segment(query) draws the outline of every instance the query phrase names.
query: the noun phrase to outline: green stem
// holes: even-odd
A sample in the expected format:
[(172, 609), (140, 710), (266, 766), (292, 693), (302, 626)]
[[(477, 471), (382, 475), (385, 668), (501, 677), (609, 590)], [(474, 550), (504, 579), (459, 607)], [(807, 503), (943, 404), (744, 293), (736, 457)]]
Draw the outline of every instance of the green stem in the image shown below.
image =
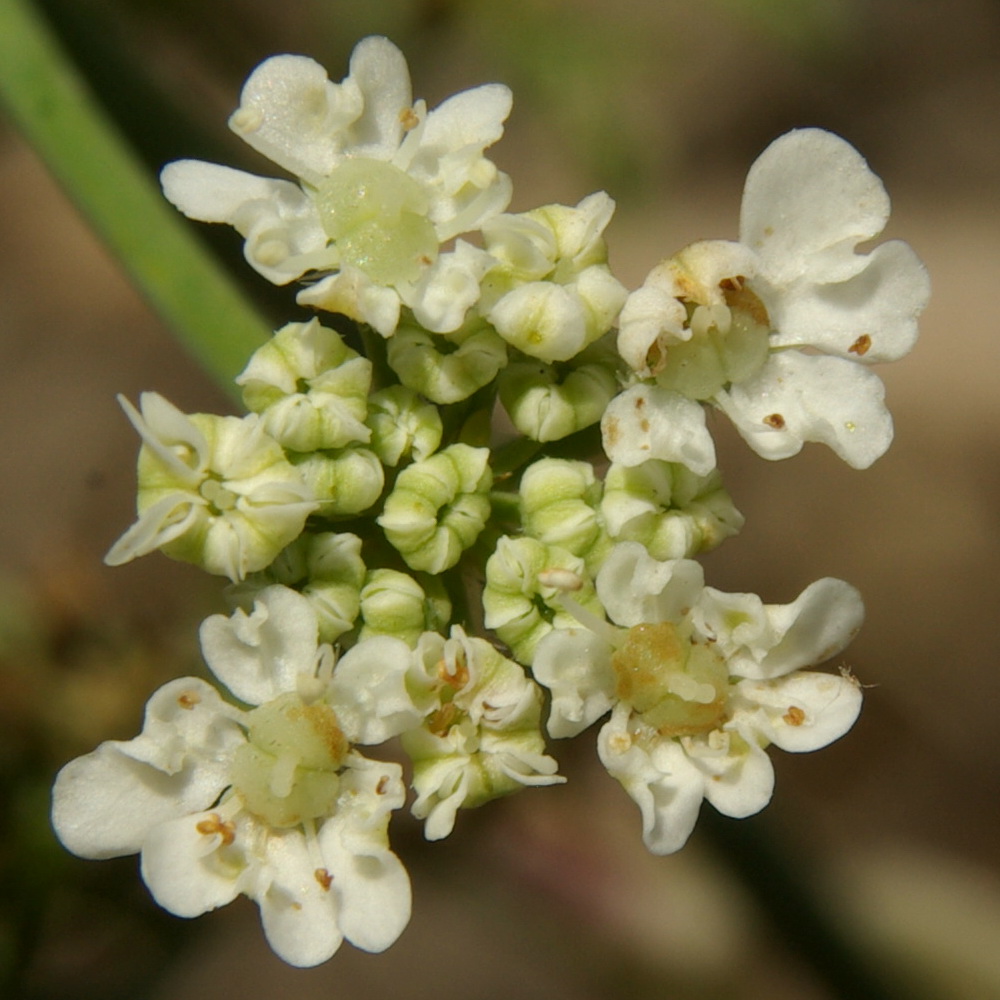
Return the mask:
[(269, 329), (162, 196), (137, 159), (99, 108), (29, 0), (4, 0), (0, 5), (0, 98), (11, 117), (156, 310), (210, 375), (233, 394), (232, 379), (243, 369), (250, 354), (271, 335)]
[(520, 525), (520, 497), (518, 493), (499, 490), (492, 490), (489, 495), (492, 509), (492, 521)]

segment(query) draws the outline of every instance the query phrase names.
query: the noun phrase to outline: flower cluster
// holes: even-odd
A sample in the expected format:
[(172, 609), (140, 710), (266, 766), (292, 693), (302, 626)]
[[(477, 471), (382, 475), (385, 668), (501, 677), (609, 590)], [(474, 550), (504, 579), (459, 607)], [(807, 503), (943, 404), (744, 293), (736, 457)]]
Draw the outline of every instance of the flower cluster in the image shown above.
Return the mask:
[[(744, 521), (723, 484), (704, 416), (710, 406), (726, 413), (752, 448), (768, 459), (786, 458), (816, 440), (861, 469), (885, 452), (893, 431), (873, 362), (897, 359), (911, 349), (929, 285), (916, 255), (900, 241), (856, 252), (885, 227), (889, 203), (880, 182), (846, 141), (814, 128), (779, 137), (750, 168), (737, 242), (699, 242), (660, 262), (631, 294), (611, 272), (603, 235), (615, 208), (607, 193), (509, 215), (510, 181), (486, 156), (512, 106), (508, 88), (492, 84), (461, 93), (431, 111), (412, 97), (405, 59), (389, 40), (369, 37), (355, 48), (347, 78), (336, 84), (308, 57), (274, 56), (251, 73), (230, 127), (296, 180), (262, 178), (213, 164), (182, 160), (162, 171), (164, 193), (188, 217), (235, 226), (251, 266), (276, 285), (299, 281), (297, 301), (318, 315), (282, 326), (238, 375), (247, 415), (184, 414), (155, 392), (122, 406), (139, 435), (137, 519), (106, 556), (113, 566), (156, 550), (228, 579), (229, 610), (202, 623), (200, 645), (213, 681), (185, 676), (153, 694), (139, 737), (108, 743), (63, 767), (54, 786), (53, 823), (65, 846), (88, 858), (140, 853), (143, 878), (162, 907), (192, 917), (244, 894), (258, 902), (268, 942), (285, 961), (306, 967), (329, 959), (344, 938), (370, 952), (389, 947), (410, 919), (410, 880), (388, 841), (389, 814), (407, 804), (431, 841), (450, 836), (462, 811), (529, 787), (563, 782), (545, 740), (574, 737), (607, 715), (596, 741), (600, 760), (640, 807), (644, 842), (655, 854), (677, 851), (690, 835), (703, 799), (728, 816), (749, 816), (769, 802), (775, 777), (766, 748), (812, 751), (844, 735), (860, 713), (860, 687), (851, 675), (812, 669), (842, 651), (863, 621), (861, 598), (846, 582), (822, 578), (785, 606), (707, 587), (698, 557), (741, 530)], [(400, 764), (365, 752), (395, 739)]]

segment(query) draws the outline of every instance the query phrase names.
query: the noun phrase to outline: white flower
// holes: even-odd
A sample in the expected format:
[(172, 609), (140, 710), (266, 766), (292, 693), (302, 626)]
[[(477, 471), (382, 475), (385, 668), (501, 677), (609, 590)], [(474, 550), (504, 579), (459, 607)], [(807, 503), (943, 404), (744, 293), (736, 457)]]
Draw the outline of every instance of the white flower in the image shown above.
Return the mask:
[(428, 114), (424, 101), (413, 102), (405, 58), (387, 38), (370, 37), (356, 45), (348, 75), (339, 85), (331, 82), (322, 66), (304, 56), (282, 55), (266, 60), (249, 77), (229, 126), (250, 145), (299, 179), (300, 183), (264, 178), (200, 161), (178, 161), (165, 167), (161, 180), (167, 197), (190, 218), (233, 225), (244, 237), (248, 262), (268, 280), (281, 285), (311, 272), (329, 275), (299, 295), (299, 301), (349, 315), (388, 336), (395, 330), (401, 302), (413, 308), (421, 322), (440, 332), (459, 326), (469, 303), (457, 309), (455, 297), (474, 295), (487, 258), (466, 243), (442, 254), (440, 246), (504, 210), (510, 198), (510, 180), (483, 156), (483, 149), (499, 139), (511, 105), (510, 91), (502, 85), (486, 85), (456, 95)]
[(302, 530), (308, 515), (318, 507), (311, 491), (276, 441), (265, 433), (261, 418), (255, 414), (242, 418), (200, 414), (186, 415), (157, 393), (147, 392), (140, 397), (141, 415), (123, 396), (118, 399), (143, 442), (138, 461), (138, 520), (114, 545), (105, 558), (107, 565), (119, 565), (160, 548), (172, 558), (190, 562), (235, 581), (268, 565)]
[(899, 359), (912, 348), (917, 334), (917, 318), (927, 302), (930, 288), (925, 270), (907, 243), (888, 241), (867, 254), (856, 253), (856, 246), (879, 235), (889, 218), (889, 201), (881, 182), (847, 142), (818, 128), (789, 132), (771, 144), (751, 167), (744, 190), (739, 243), (716, 241), (695, 244), (655, 268), (622, 309), (618, 349), (640, 379), (610, 404), (603, 423), (606, 450), (614, 460), (630, 466), (650, 458), (684, 462), (697, 474), (706, 475), (715, 464), (714, 446), (705, 425), (703, 401), (724, 410), (750, 445), (766, 459), (794, 456), (806, 441), (824, 442), (851, 466), (864, 469), (885, 452), (892, 440), (892, 421), (883, 401), (883, 385), (867, 365)]
[(597, 737), (601, 761), (641, 808), (644, 841), (653, 853), (667, 854), (681, 848), (691, 833), (703, 798), (724, 814), (741, 818), (761, 810), (771, 797), (775, 776), (765, 749), (771, 743), (795, 753), (817, 749), (842, 736), (856, 720), (862, 700), (858, 684), (849, 677), (800, 669), (824, 661), (842, 649), (859, 628), (864, 611), (857, 591), (842, 581), (827, 578), (811, 585), (790, 605), (765, 605), (753, 594), (726, 594), (704, 586), (701, 565), (689, 560), (657, 562), (636, 542), (618, 544), (596, 578), (597, 593), (616, 627), (594, 621), (591, 628), (555, 629), (538, 644), (532, 668), (536, 679), (553, 692), (548, 731), (556, 738), (576, 735), (611, 709), (613, 713)]
[(411, 812), (419, 819), (425, 819), (425, 837), (438, 841), (452, 832), (458, 808), (472, 808), (525, 787), (561, 783), (566, 779), (556, 774), (557, 763), (546, 754), (541, 730), (541, 692), (518, 664), (506, 658), (484, 639), (467, 636), (460, 626), (453, 626), (450, 638), (426, 631), (417, 643), (409, 683), (416, 703), (426, 705), (427, 717), (423, 726), (403, 733), (403, 747), (414, 763), (413, 786), (418, 795)]
[(410, 919), (410, 887), (405, 868), (387, 846), (388, 813), (403, 804), (405, 794), (399, 765), (366, 760), (351, 744), (381, 742), (420, 720), (403, 686), (411, 652), (405, 644), (385, 638), (355, 647), (333, 668), (332, 650), (317, 646), (317, 621), (308, 599), (280, 585), (261, 591), (252, 613), (210, 617), (202, 626), (202, 650), (215, 675), (250, 709), (242, 710), (223, 700), (214, 687), (193, 677), (171, 681), (150, 698), (142, 733), (132, 741), (110, 741), (61, 769), (53, 793), (53, 825), (65, 846), (82, 857), (103, 858), (140, 852), (142, 876), (157, 902), (175, 914), (192, 918), (244, 894), (258, 902), (266, 935), (275, 952), (292, 965), (313, 966), (331, 957), (345, 938), (364, 950), (381, 951), (393, 943)]

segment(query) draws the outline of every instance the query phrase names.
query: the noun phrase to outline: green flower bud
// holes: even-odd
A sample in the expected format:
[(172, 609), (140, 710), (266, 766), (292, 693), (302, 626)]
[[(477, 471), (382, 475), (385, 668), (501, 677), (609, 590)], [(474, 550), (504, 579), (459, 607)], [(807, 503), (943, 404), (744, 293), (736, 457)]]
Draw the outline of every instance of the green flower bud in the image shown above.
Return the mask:
[(507, 360), (507, 349), (503, 340), (489, 324), (477, 318), (453, 333), (433, 334), (412, 323), (400, 325), (387, 345), (387, 361), (403, 384), (439, 404), (453, 403), (467, 398), (494, 379)]
[(716, 469), (706, 476), (699, 476), (682, 464), (651, 460), (634, 467), (612, 464), (606, 476), (604, 494), (600, 509), (609, 533), (615, 541), (636, 541), (644, 545), (654, 560), (686, 558), (711, 549), (741, 529), (744, 519), (723, 487), (720, 473)]
[(307, 323), (289, 323), (276, 333), (272, 339), (257, 350), (236, 382), (243, 387), (243, 399), (249, 409), (262, 414), (265, 430), (285, 448), (300, 452), (339, 448), (354, 442), (367, 442), (371, 433), (364, 423), (372, 369), (371, 362), (346, 346), (340, 336), (314, 319)]
[(527, 537), (513, 538), (505, 536), (499, 539), (495, 551), (485, 564), (486, 582), (482, 597), (486, 627), (494, 630), (500, 639), (508, 645), (519, 662), (530, 666), (536, 648), (541, 639), (555, 628), (573, 628), (580, 624), (561, 600), (561, 595), (568, 591), (575, 603), (601, 617), (603, 612), (583, 560), (564, 549)]
[(359, 641), (377, 635), (389, 635), (401, 639), (413, 647), (422, 633), (428, 630), (439, 630), (446, 627), (451, 618), (451, 605), (441, 583), (432, 577), (426, 578), (424, 587), (413, 576), (387, 568), (378, 568), (368, 572), (360, 592), (360, 615), (363, 623), (359, 635)]
[(241, 584), (228, 588), (227, 596), (231, 603), (251, 612), (256, 594), (263, 588), (277, 583), (297, 590), (309, 599), (317, 614), (320, 643), (332, 643), (353, 627), (360, 611), (360, 592), (366, 573), (361, 554), (361, 540), (354, 534), (325, 532), (319, 534), (305, 533), (284, 549), (267, 569), (248, 578)]
[(610, 543), (597, 512), (602, 487), (596, 479), (593, 468), (589, 463), (554, 459), (542, 459), (525, 468), (520, 484), (522, 522), (525, 533), (548, 545), (558, 546), (590, 562), (591, 551), (598, 547), (598, 557), (609, 551)]
[(353, 447), (335, 451), (319, 451), (303, 456), (291, 456), (293, 463), (320, 503), (317, 513), (328, 518), (361, 513), (376, 503), (384, 486), (384, 470), (375, 453), (366, 448)]
[(607, 255), (602, 233), (613, 213), (615, 203), (602, 191), (583, 199), (576, 208), (554, 204), (520, 215), (501, 215), (483, 225), (485, 247), (499, 263), (483, 279), (483, 300), (480, 308), (506, 341), (528, 355), (549, 362), (569, 360), (609, 330), (628, 293), (606, 266)]
[(562, 375), (559, 367), (528, 360), (510, 364), (499, 376), (499, 398), (514, 425), (526, 437), (543, 442), (558, 440), (598, 422), (619, 388), (615, 371), (616, 365), (607, 352), (596, 346), (577, 360), (592, 359)]
[(369, 397), (367, 422), (372, 432), (370, 446), (384, 465), (394, 467), (404, 459), (411, 457), (418, 461), (432, 454), (440, 445), (443, 430), (440, 414), (434, 405), (424, 402), (414, 390), (401, 385), (395, 385), (377, 391)]
[(489, 449), (456, 444), (404, 469), (398, 476), (393, 490), (386, 499), (382, 515), (377, 519), (391, 545), (397, 549), (411, 568), (437, 574), (455, 565), (465, 549), (472, 545), (486, 524), (491, 509), (488, 493), (493, 480), (488, 466)]

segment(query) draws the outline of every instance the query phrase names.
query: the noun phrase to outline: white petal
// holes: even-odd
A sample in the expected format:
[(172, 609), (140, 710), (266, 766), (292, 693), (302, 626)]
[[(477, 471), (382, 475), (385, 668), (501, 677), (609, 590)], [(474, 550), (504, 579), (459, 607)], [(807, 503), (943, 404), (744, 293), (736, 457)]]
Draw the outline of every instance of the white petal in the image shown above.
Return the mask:
[(840, 738), (851, 728), (860, 713), (862, 698), (860, 686), (851, 677), (806, 671), (800, 671), (773, 681), (743, 681), (737, 687), (736, 695), (751, 706), (746, 715), (748, 724), (768, 740), (784, 750), (794, 752), (809, 752), (825, 746)]
[(168, 164), (161, 173), (161, 181), (166, 197), (188, 217), (202, 221), (231, 224), (246, 240), (244, 253), (251, 266), (273, 283), (284, 284), (310, 269), (323, 267), (322, 253), (327, 244), (327, 237), (322, 228), (312, 201), (297, 185), (289, 181), (263, 178), (227, 167), (198, 161), (184, 160)]
[(57, 776), (53, 791), (52, 824), (60, 840), (67, 849), (81, 857), (100, 859), (136, 853), (154, 825), (187, 813), (188, 807), (205, 808), (217, 797), (225, 784), (207, 788), (194, 780), (198, 768), (192, 767), (170, 775), (128, 757), (113, 743), (107, 742), (89, 754), (76, 759), (64, 766)]
[(419, 768), (419, 772), (414, 776), (413, 786), (418, 795), (410, 809), (415, 818), (425, 820), (424, 833), (425, 839), (432, 842), (446, 838), (453, 831), (458, 811), (467, 798), (472, 767), (469, 756), (433, 758)]
[(741, 211), (740, 240), (761, 256), (768, 276), (778, 286), (787, 283), (803, 272), (807, 257), (837, 247), (849, 253), (857, 243), (880, 234), (889, 216), (889, 199), (881, 182), (861, 156), (848, 142), (826, 131), (811, 128), (792, 131), (774, 141), (751, 167), (746, 181)]
[(611, 709), (615, 682), (610, 663), (611, 648), (603, 639), (587, 629), (557, 629), (545, 636), (537, 646), (531, 669), (536, 680), (553, 692), (547, 726), (549, 734), (555, 739), (577, 735)]
[(412, 650), (403, 640), (388, 636), (376, 636), (362, 641), (351, 648), (337, 663), (330, 686), (330, 698), (341, 726), (350, 741), (368, 745), (381, 743), (420, 723), (423, 714), (416, 706), (408, 693), (405, 681), (412, 659)]
[(766, 605), (754, 594), (728, 594), (706, 587), (692, 610), (692, 618), (701, 633), (713, 641), (721, 655), (727, 659), (731, 676), (764, 680), (779, 677), (799, 668), (824, 662), (845, 647), (855, 636), (863, 621), (864, 609), (860, 595), (854, 587), (840, 580), (825, 578), (808, 586), (795, 601), (786, 605)]
[(342, 793), (337, 813), (324, 823), (318, 834), (321, 852), (340, 900), (340, 927), (345, 937), (355, 946), (371, 952), (382, 951), (393, 943), (408, 923), (411, 910), (411, 892), (408, 874), (398, 858), (389, 850), (386, 832), (388, 809), (402, 805), (404, 794), (399, 765), (363, 761), (363, 768), (349, 768), (342, 777)]
[[(202, 832), (198, 827), (219, 822), (218, 813), (202, 812), (154, 825), (143, 843), (141, 862), (142, 876), (158, 905), (179, 916), (193, 917), (228, 903), (239, 894), (243, 863), (226, 864), (219, 856), (221, 850), (226, 850), (219, 834)], [(234, 857), (241, 858), (238, 847), (234, 852)]]
[(652, 853), (660, 855), (672, 853), (684, 846), (694, 828), (704, 794), (704, 777), (688, 759), (680, 745), (672, 740), (662, 741), (651, 754), (633, 741), (626, 730), (628, 707), (620, 704), (598, 736), (598, 748), (601, 761), (638, 805), (642, 815), (643, 841)]
[(764, 458), (775, 460), (796, 455), (806, 441), (825, 443), (853, 468), (867, 468), (888, 449), (893, 437), (892, 419), (884, 404), (884, 387), (877, 375), (861, 366), (837, 357), (808, 355), (792, 350), (772, 354), (758, 375), (717, 396), (716, 403), (730, 418), (749, 445)]
[(68, 849), (84, 857), (109, 857), (138, 852), (148, 831), (157, 823), (209, 806), (228, 783), (230, 753), (245, 739), (235, 720), (236, 711), (223, 703), (214, 688), (195, 678), (181, 678), (164, 685), (149, 700), (142, 734), (131, 741), (108, 741), (89, 754), (72, 761), (58, 773), (53, 793), (52, 824)]
[(203, 434), (188, 416), (159, 394), (154, 392), (143, 392), (140, 397), (141, 415), (121, 393), (117, 398), (125, 413), (144, 443), (182, 484), (192, 486), (199, 483), (210, 458), (210, 449)]
[(644, 546), (636, 542), (622, 542), (614, 547), (599, 571), (596, 581), (598, 597), (612, 619), (619, 625), (630, 628), (640, 624), (679, 620), (684, 612), (698, 600), (704, 584), (704, 575), (700, 564), (692, 560), (673, 560), (661, 562), (650, 557)]
[(348, 79), (343, 85), (332, 84), (322, 66), (308, 57), (295, 55), (277, 55), (261, 63), (248, 78), (241, 93), (240, 107), (230, 119), (230, 126), (252, 147), (293, 174), (315, 183), (329, 174), (337, 161), (342, 131), (361, 114), (363, 103), (357, 85)]
[(202, 623), (200, 637), (204, 658), (215, 675), (241, 700), (251, 705), (261, 705), (284, 693), (297, 691), (300, 677), (312, 677), (315, 668), (318, 648), (318, 624), (315, 610), (308, 599), (290, 588), (269, 585), (255, 596), (253, 611), (249, 614), (238, 608), (231, 616), (213, 615)]
[(677, 393), (654, 386), (640, 384), (627, 389), (613, 399), (607, 408), (601, 422), (603, 447), (610, 460), (626, 466), (635, 466), (654, 458), (684, 464), (698, 475), (707, 475), (716, 467), (716, 456), (713, 442), (706, 426), (704, 409), (700, 404)]
[(153, 694), (146, 705), (143, 728), (139, 736), (128, 742), (115, 743), (122, 753), (168, 774), (176, 773), (195, 759), (215, 777), (208, 780), (218, 791), (225, 783), (228, 755), (245, 739), (241, 728), (242, 712), (222, 700), (216, 689), (200, 679), (188, 677), (176, 679), (164, 685)]
[(326, 880), (334, 874), (322, 867), (299, 829), (283, 831), (268, 831), (262, 871), (257, 889), (252, 894), (259, 905), (264, 932), (271, 947), (280, 958), (295, 967), (311, 967), (326, 961), (336, 953), (343, 939), (340, 923), (340, 899), (334, 883)]
[(501, 84), (487, 84), (453, 95), (428, 115), (421, 145), (439, 154), (472, 146), (479, 151), (499, 140), (503, 133), (503, 124), (510, 113), (512, 105), (512, 95), (509, 88)]
[(766, 806), (772, 797), (774, 786), (774, 770), (768, 755), (751, 737), (744, 745), (737, 743), (735, 749), (729, 749), (728, 734), (709, 734), (723, 736), (725, 740), (723, 750), (717, 750), (709, 746), (706, 740), (684, 740), (684, 746), (689, 758), (704, 775), (704, 797), (722, 814), (736, 818), (742, 818), (757, 813)]
[(253, 202), (269, 202), (284, 199), (304, 206), (309, 203), (307, 197), (297, 185), (290, 181), (266, 178), (222, 165), (196, 160), (179, 160), (167, 164), (160, 173), (161, 184), (166, 198), (185, 215), (198, 221), (236, 225), (237, 220), (245, 217), (246, 206)]
[(440, 254), (432, 266), (426, 270), (417, 284), (400, 292), (407, 306), (411, 308), (418, 323), (431, 332), (444, 333), (455, 331), (462, 325), (468, 311), (479, 299), (481, 279), (491, 264), (489, 254), (459, 239), (453, 251)]
[(349, 78), (359, 87), (364, 99), (364, 113), (352, 127), (351, 138), (355, 148), (350, 151), (354, 154), (389, 160), (399, 146), (403, 133), (402, 114), (411, 107), (412, 99), (409, 73), (405, 58), (398, 48), (385, 37), (372, 36), (364, 39), (356, 45), (351, 57)]
[(863, 622), (864, 608), (860, 593), (850, 584), (834, 578), (824, 578), (808, 586), (796, 600), (788, 605), (766, 607), (775, 635), (781, 639), (761, 662), (758, 678), (762, 679), (779, 677), (799, 668), (822, 663), (838, 653), (855, 637)]
[(109, 566), (123, 565), (133, 559), (152, 552), (189, 531), (195, 521), (206, 514), (207, 501), (194, 494), (179, 491), (155, 502), (140, 513), (137, 520), (114, 544), (104, 557), (105, 564)]
[(327, 276), (314, 284), (301, 289), (296, 297), (297, 303), (344, 315), (370, 326), (384, 337), (390, 337), (398, 325), (401, 304), (399, 294), (395, 289), (376, 285), (362, 272), (354, 268), (345, 268), (339, 273)]
[(774, 329), (770, 339), (773, 347), (812, 346), (824, 352), (864, 363), (896, 360), (911, 351), (917, 336), (917, 319), (929, 300), (930, 286), (926, 270), (910, 247), (901, 241), (893, 241), (881, 245), (864, 258), (864, 268), (845, 281), (819, 283), (807, 278), (794, 283), (773, 297), (765, 296)]
[(328, 838), (321, 832), (321, 842), (324, 859), (335, 876), (341, 903), (340, 924), (344, 936), (355, 946), (369, 952), (381, 952), (394, 943), (409, 922), (411, 911), (411, 892), (409, 876), (398, 857), (390, 851), (373, 844), (370, 852), (365, 854), (348, 852), (332, 838)]
[(687, 317), (685, 308), (676, 296), (677, 292), (672, 282), (653, 280), (660, 272), (654, 270), (641, 287), (629, 295), (622, 308), (617, 343), (618, 352), (633, 369), (644, 374), (648, 372), (647, 360), (650, 348), (662, 334), (666, 333), (679, 340), (683, 338), (683, 333)]

